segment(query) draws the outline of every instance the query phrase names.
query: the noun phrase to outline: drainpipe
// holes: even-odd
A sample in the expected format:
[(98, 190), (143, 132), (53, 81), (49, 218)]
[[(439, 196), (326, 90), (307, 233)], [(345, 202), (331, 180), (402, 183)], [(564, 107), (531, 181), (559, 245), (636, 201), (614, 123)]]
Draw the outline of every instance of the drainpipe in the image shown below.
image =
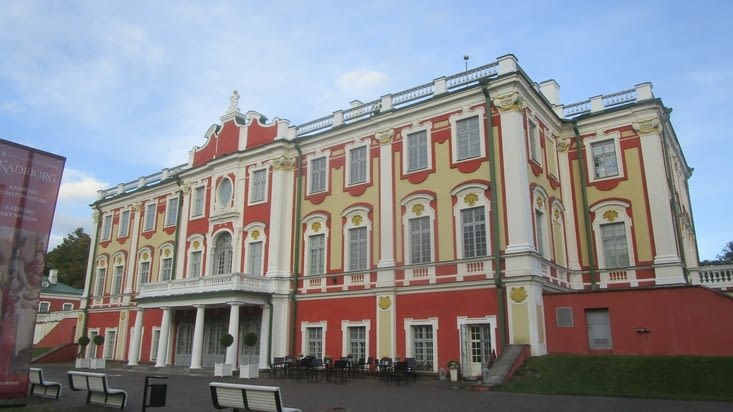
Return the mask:
[(595, 256), (593, 251), (592, 238), (592, 232), (590, 224), (590, 214), (588, 204), (587, 183), (586, 174), (586, 165), (581, 138), (579, 132), (576, 121), (572, 122), (575, 137), (578, 156), (581, 185), (580, 183), (582, 202), (584, 223), (585, 227), (586, 246), (588, 255), (589, 273), (592, 290), (597, 290), (596, 277), (597, 276), (596, 269)]
[(290, 293), (291, 308), (290, 329), (290, 335), (289, 354), (295, 356), (296, 335), (297, 327), (296, 323), (297, 313), (297, 302), (295, 297), (297, 290), (298, 277), (300, 265), (300, 243), (301, 220), (302, 176), (302, 151), (296, 140), (294, 147), (297, 152), (296, 167), (297, 190), (296, 188), (295, 223), (294, 254), (292, 268), (292, 289)]
[(498, 317), (498, 331), (499, 335), (500, 351), (507, 345), (506, 326), (505, 293), (501, 275), (501, 257), (499, 227), (499, 210), (497, 176), (497, 157), (495, 153), (495, 140), (493, 132), (492, 109), (488, 79), (481, 79), (480, 84), (484, 95), (487, 114), (488, 129), (487, 138), (487, 147), (489, 159), (489, 169), (491, 185), (491, 202), (493, 206), (493, 210), (491, 214), (491, 238), (494, 254), (493, 258), (495, 271), (494, 279), (497, 291)]

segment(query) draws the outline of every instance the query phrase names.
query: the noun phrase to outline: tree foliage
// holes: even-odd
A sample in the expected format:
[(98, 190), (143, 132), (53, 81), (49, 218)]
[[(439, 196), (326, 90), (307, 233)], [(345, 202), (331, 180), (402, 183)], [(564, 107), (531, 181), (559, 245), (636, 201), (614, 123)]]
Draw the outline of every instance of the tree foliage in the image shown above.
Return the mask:
[(51, 269), (58, 269), (58, 281), (72, 287), (80, 289), (84, 287), (85, 278), (91, 240), (90, 236), (84, 232), (83, 228), (77, 228), (74, 232), (67, 235), (62, 242), (47, 254), (46, 259), (46, 265), (47, 271)]
[(724, 248), (718, 256), (717, 254), (717, 260), (723, 263), (724, 263), (728, 264), (733, 263), (733, 241), (730, 241)]

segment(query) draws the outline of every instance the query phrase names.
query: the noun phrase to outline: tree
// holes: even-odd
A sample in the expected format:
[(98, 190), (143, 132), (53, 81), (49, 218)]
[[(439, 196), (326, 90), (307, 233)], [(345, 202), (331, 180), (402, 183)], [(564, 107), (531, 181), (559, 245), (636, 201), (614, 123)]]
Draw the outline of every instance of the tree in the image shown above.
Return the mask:
[(46, 270), (54, 269), (58, 269), (58, 280), (63, 283), (75, 288), (83, 289), (85, 280), (87, 264), (91, 242), (90, 236), (84, 232), (83, 228), (77, 228), (74, 232), (67, 235), (62, 242), (47, 254), (46, 259)]
[(721, 254), (717, 255), (717, 260), (721, 262), (722, 263), (729, 264), (733, 263), (733, 241), (730, 241), (724, 248), (721, 252)]

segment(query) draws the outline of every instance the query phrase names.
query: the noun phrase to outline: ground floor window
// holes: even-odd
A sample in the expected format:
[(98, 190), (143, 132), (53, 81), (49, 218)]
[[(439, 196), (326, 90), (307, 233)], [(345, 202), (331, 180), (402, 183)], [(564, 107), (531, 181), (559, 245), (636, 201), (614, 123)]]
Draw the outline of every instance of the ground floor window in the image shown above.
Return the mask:
[(417, 363), (418, 369), (427, 370), (433, 370), (434, 361), (433, 356), (434, 348), (433, 325), (412, 325), (412, 353)]
[(151, 361), (156, 361), (157, 359), (157, 355), (160, 337), (160, 329), (158, 328), (154, 328), (153, 331), (151, 339), (151, 350), (150, 357)]
[(116, 339), (116, 330), (106, 330), (105, 337), (103, 359), (114, 359), (114, 351)]
[(321, 327), (307, 327), (306, 330), (306, 351), (305, 355), (309, 356), (313, 356), (316, 358), (323, 358), (323, 331)]
[(366, 359), (366, 327), (362, 326), (357, 326), (353, 327), (347, 327), (348, 339), (348, 355), (352, 355), (353, 360)]

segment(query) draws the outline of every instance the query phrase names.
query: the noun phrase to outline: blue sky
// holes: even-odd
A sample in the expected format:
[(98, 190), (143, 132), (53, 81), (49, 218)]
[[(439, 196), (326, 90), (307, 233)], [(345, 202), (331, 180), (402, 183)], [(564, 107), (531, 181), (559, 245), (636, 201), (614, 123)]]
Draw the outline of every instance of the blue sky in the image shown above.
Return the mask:
[(233, 1), (56, 1), (4, 0), (0, 14), (0, 137), (67, 157), (67, 162), (52, 235), (52, 247), (78, 226), (92, 233), (91, 204), (98, 190), (186, 162), (191, 148), (204, 143), (203, 133), (225, 113), (233, 89), (240, 91), (239, 109), (287, 119), (295, 126), (348, 107), (351, 100), (367, 101), (464, 70), (463, 55), (469, 55), (469, 68), (486, 64), (505, 54), (514, 54), (523, 68), (536, 83), (552, 78), (560, 84), (561, 101), (566, 104), (631, 88), (642, 82), (653, 82), (653, 94), (674, 110), (671, 118), (689, 165), (695, 169), (690, 187), (701, 260), (714, 258), (733, 237), (733, 223), (729, 210), (732, 195), (729, 160), (733, 146), (728, 124), (733, 109), (733, 7), (729, 1), (533, 1), (525, 2), (465, 1), (273, 2)]

